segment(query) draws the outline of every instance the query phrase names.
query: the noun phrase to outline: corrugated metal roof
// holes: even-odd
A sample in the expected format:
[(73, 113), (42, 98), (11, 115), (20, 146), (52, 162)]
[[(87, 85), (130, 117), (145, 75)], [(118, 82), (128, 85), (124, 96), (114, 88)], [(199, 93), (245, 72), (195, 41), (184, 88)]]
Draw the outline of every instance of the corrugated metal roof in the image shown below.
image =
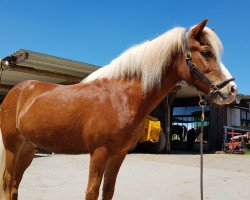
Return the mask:
[(99, 68), (94, 65), (57, 57), (31, 51), (23, 49), (21, 49), (2, 59), (2, 64), (3, 68), (0, 86), (0, 95), (5, 95), (9, 90), (13, 86), (22, 81), (27, 80), (37, 80), (56, 83), (67, 84), (74, 83), (78, 82)]
[(69, 74), (69, 75), (82, 76), (82, 74), (89, 74), (98, 69), (98, 67), (94, 65), (75, 61), (45, 54), (35, 52), (23, 49), (21, 49), (7, 57), (2, 60), (7, 60), (12, 57), (17, 58), (17, 59), (23, 56), (23, 55), (27, 55), (27, 57), (16, 64), (21, 66), (32, 67), (36, 69), (40, 69), (49, 71), (54, 72)]

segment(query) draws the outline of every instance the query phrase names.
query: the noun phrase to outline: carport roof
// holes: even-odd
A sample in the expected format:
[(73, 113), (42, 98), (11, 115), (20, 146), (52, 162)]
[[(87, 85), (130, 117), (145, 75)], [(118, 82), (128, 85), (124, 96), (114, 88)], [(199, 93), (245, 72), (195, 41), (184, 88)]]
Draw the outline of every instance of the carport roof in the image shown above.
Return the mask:
[(1, 68), (3, 69), (2, 74), (0, 86), (0, 94), (5, 95), (13, 86), (22, 81), (27, 80), (37, 80), (57, 83), (64, 84), (69, 84), (76, 83), (80, 81), (91, 73), (98, 69), (98, 67), (94, 65), (57, 57), (35, 52), (23, 49), (21, 49), (2, 59)]

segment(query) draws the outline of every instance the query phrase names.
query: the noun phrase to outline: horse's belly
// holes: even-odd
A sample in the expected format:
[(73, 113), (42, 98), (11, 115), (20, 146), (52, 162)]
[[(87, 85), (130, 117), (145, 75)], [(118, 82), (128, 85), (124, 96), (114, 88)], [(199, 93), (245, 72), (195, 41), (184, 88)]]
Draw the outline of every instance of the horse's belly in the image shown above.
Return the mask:
[(88, 149), (83, 137), (83, 135), (80, 127), (76, 127), (72, 128), (69, 123), (63, 122), (59, 123), (57, 120), (47, 119), (49, 121), (40, 120), (33, 118), (28, 119), (22, 118), (19, 123), (19, 129), (21, 134), (30, 142), (36, 146), (52, 152), (59, 153), (71, 154), (88, 153)]

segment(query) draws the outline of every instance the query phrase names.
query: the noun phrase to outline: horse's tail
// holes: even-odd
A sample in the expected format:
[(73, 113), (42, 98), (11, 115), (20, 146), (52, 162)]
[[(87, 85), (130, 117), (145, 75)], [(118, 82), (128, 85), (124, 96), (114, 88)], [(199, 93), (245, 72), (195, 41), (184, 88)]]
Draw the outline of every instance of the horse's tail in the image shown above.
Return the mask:
[(5, 193), (3, 187), (3, 182), (4, 182), (3, 180), (4, 170), (5, 172), (6, 160), (5, 150), (2, 139), (1, 127), (0, 130), (0, 200), (5, 200)]

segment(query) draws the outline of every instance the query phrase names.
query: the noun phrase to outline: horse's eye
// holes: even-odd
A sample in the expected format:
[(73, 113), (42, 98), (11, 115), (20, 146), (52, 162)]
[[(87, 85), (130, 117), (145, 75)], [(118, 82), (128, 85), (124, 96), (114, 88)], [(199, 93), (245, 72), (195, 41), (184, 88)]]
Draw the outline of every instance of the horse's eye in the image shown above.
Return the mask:
[(205, 50), (201, 52), (202, 56), (206, 58), (208, 58), (212, 57), (212, 52), (207, 50)]

